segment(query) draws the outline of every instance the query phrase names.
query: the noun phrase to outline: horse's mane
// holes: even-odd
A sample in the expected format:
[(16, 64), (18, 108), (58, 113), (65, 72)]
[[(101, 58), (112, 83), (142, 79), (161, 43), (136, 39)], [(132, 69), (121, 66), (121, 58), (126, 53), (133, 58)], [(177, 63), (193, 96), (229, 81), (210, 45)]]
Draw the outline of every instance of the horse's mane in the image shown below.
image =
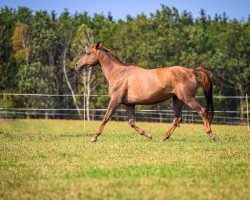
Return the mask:
[(112, 57), (120, 63), (120, 64), (125, 65), (127, 65), (123, 63), (117, 56), (113, 54), (110, 50), (103, 46), (100, 46), (97, 48), (105, 52), (105, 54), (106, 52), (108, 56)]

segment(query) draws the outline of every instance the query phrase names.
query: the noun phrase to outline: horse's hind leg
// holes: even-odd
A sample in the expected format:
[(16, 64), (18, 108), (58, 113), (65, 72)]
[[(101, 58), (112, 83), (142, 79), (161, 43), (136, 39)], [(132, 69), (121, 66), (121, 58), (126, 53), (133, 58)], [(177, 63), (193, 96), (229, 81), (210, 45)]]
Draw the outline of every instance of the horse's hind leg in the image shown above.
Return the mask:
[(198, 103), (194, 97), (190, 98), (190, 99), (185, 101), (186, 104), (193, 109), (200, 115), (203, 120), (206, 133), (207, 133), (212, 140), (217, 140), (217, 139), (216, 135), (212, 132), (209, 121), (207, 113), (205, 108), (204, 108)]
[(143, 135), (147, 137), (148, 138), (152, 139), (152, 134), (150, 132), (146, 132), (138, 127), (138, 126), (135, 125), (134, 120), (134, 112), (135, 106), (126, 106), (127, 115), (128, 117), (128, 121), (129, 125), (133, 128), (141, 135)]
[(170, 129), (162, 136), (160, 140), (163, 141), (169, 138), (170, 136), (174, 131), (181, 121), (182, 110), (184, 103), (175, 96), (173, 98), (173, 102), (174, 116), (173, 123)]

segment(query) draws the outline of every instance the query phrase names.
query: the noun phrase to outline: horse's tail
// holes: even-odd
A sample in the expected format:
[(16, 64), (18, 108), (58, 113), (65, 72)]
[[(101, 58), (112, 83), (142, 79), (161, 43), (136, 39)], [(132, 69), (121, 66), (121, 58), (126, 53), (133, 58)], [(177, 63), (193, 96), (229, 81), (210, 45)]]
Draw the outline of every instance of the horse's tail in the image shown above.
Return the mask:
[(209, 122), (211, 125), (214, 116), (214, 112), (213, 97), (213, 86), (211, 78), (208, 72), (205, 68), (199, 67), (198, 67), (194, 69), (194, 73), (198, 74), (200, 76), (201, 80), (201, 81), (203, 92), (205, 96), (207, 104), (206, 109), (207, 114), (208, 116)]

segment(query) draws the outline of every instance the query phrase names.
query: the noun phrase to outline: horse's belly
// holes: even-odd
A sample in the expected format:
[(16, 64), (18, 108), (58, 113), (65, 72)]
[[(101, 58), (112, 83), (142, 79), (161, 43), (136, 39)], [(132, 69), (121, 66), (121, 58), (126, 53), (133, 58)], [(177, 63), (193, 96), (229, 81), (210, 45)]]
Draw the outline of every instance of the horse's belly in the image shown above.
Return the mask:
[(137, 73), (130, 76), (128, 82), (128, 87), (127, 94), (125, 98), (125, 101), (130, 104), (153, 104), (161, 102), (166, 100), (173, 96), (173, 89), (168, 77), (162, 76), (166, 73), (163, 72), (159, 73), (159, 70), (142, 70)]
[(158, 103), (166, 100), (172, 97), (174, 94), (170, 92), (165, 88), (164, 89), (153, 91), (140, 91), (128, 92), (128, 93), (124, 100), (126, 104), (137, 104), (146, 105)]

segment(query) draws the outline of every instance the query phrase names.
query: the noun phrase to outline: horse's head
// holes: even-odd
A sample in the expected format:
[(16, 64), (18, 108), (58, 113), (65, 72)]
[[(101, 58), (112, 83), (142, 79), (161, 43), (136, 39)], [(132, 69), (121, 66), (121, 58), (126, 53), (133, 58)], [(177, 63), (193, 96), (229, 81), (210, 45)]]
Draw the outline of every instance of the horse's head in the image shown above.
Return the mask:
[(86, 52), (77, 62), (75, 66), (75, 70), (80, 71), (81, 69), (85, 69), (91, 66), (95, 66), (96, 65), (99, 63), (97, 56), (97, 52), (99, 45), (101, 45), (99, 41), (98, 43), (90, 47)]

